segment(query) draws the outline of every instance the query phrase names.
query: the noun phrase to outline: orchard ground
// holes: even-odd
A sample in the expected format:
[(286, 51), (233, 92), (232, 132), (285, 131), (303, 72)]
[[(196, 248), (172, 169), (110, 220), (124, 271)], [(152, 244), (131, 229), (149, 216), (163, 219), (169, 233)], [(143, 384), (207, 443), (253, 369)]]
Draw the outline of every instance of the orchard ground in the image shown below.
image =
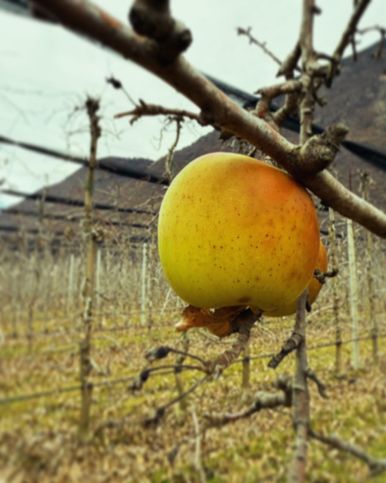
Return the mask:
[[(293, 374), (293, 355), (288, 356), (277, 370), (268, 369), (269, 353), (278, 351), (291, 330), (293, 323), (291, 316), (285, 319), (267, 319), (254, 328), (250, 346), (251, 362), (250, 388), (241, 389), (242, 365), (240, 361), (228, 368), (220, 378), (211, 380), (185, 399), (183, 404), (171, 406), (157, 426), (144, 427), (143, 420), (154, 415), (155, 409), (177, 396), (176, 374), (155, 375), (147, 381), (142, 389), (134, 392), (128, 389), (132, 379), (148, 364), (143, 355), (152, 348), (163, 344), (182, 348), (186, 339), (174, 331), (173, 324), (178, 318), (178, 312), (164, 314), (153, 322), (153, 327), (141, 327), (138, 320), (131, 320), (132, 327), (117, 329), (117, 321), (107, 319), (95, 327), (92, 356), (93, 380), (92, 429), (88, 441), (79, 442), (78, 429), (80, 400), (78, 367), (79, 363), (78, 341), (81, 335), (75, 333), (69, 320), (67, 326), (53, 318), (39, 331), (38, 315), (35, 324), (35, 337), (29, 340), (21, 334), (16, 338), (5, 332), (0, 362), (2, 398), (16, 398), (2, 403), (0, 426), (0, 481), (13, 482), (135, 482), (196, 482), (205, 480), (220, 482), (285, 481), (288, 464), (291, 458), (294, 438), (289, 409), (265, 410), (221, 428), (208, 429), (202, 440), (196, 434), (205, 422), (205, 414), (216, 415), (241, 411), (253, 403), (256, 390), (273, 391), (272, 384), (280, 373)], [(335, 374), (335, 329), (331, 321), (331, 310), (317, 310), (309, 316), (308, 342), (310, 366), (327, 386), (328, 399), (321, 398), (314, 384), (310, 382), (312, 401), (312, 421), (315, 429), (325, 434), (336, 434), (360, 446), (374, 457), (384, 458), (386, 453), (386, 339), (379, 337), (379, 363), (373, 364), (371, 352), (371, 340), (360, 340), (361, 369), (351, 369), (351, 342), (343, 345), (342, 374)], [(332, 450), (312, 440), (309, 447), (309, 481), (320, 482), (366, 481), (369, 476), (367, 466), (349, 455)], [(222, 352), (235, 336), (220, 340), (203, 330), (194, 330), (189, 333), (189, 351), (208, 359)], [(178, 376), (185, 390), (203, 375), (187, 370)], [(370, 323), (362, 313), (359, 337), (369, 337)], [(350, 319), (342, 319), (343, 340), (350, 339)], [(23, 400), (23, 396), (57, 389), (57, 393)], [(378, 319), (380, 333), (386, 335), (385, 314), (379, 314)], [(153, 365), (171, 364), (176, 358), (171, 355)], [(382, 475), (371, 481), (385, 482)]]

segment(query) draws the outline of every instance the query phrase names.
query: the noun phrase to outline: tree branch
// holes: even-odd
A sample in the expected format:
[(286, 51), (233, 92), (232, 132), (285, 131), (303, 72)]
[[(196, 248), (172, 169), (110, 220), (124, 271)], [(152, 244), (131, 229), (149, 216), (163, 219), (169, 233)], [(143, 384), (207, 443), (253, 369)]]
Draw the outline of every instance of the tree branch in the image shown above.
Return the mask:
[(195, 121), (201, 125), (205, 125), (204, 121), (200, 118), (199, 114), (194, 113), (186, 110), (180, 109), (167, 108), (163, 106), (154, 104), (149, 104), (142, 100), (139, 100), (139, 104), (134, 107), (131, 111), (127, 111), (119, 113), (114, 116), (116, 118), (131, 117), (130, 124), (134, 124), (140, 117), (145, 116), (159, 116), (157, 115), (171, 116), (175, 118), (183, 119), (186, 118)]
[(356, 57), (355, 32), (356, 32), (357, 26), (364, 12), (370, 3), (371, 0), (360, 0), (354, 3), (354, 10), (333, 54), (331, 57), (330, 70), (326, 80), (326, 84), (329, 88), (334, 77), (339, 71), (339, 64), (343, 56), (343, 55), (346, 48), (350, 43), (353, 47), (355, 59)]
[(280, 67), (279, 71), (277, 72), (276, 76), (279, 77), (283, 75), (287, 79), (292, 78), (294, 74), (294, 70), (297, 69), (297, 64), (300, 58), (301, 54), (300, 42), (297, 42), (294, 48), (283, 62)]
[(228, 413), (217, 415), (205, 414), (204, 416), (207, 422), (205, 429), (216, 427), (217, 428), (237, 421), (248, 418), (254, 414), (264, 409), (274, 409), (278, 407), (290, 407), (292, 403), (292, 381), (282, 378), (276, 383), (281, 391), (271, 393), (267, 392), (259, 391), (255, 394), (255, 399), (251, 406), (244, 410), (236, 413)]
[(240, 36), (245, 35), (248, 39), (249, 40), (249, 44), (253, 44), (257, 46), (262, 49), (264, 53), (268, 55), (272, 60), (280, 66), (283, 65), (281, 61), (272, 51), (267, 48), (266, 43), (267, 42), (262, 42), (257, 39), (252, 35), (251, 31), (251, 27), (246, 28), (238, 27), (237, 30), (237, 34)]
[(368, 466), (372, 476), (378, 475), (386, 471), (386, 458), (382, 459), (376, 459), (368, 454), (361, 448), (353, 444), (340, 439), (336, 436), (326, 436), (316, 432), (310, 428), (309, 433), (310, 437), (320, 442), (333, 448), (350, 454), (363, 462)]
[(226, 350), (214, 360), (207, 363), (208, 373), (212, 374), (217, 377), (230, 365), (237, 359), (246, 347), (249, 341), (251, 329), (261, 314), (255, 315), (249, 308), (240, 313), (235, 319), (231, 321), (232, 325), (238, 327), (238, 332), (236, 341), (232, 344), (231, 348)]
[[(85, 0), (36, 0), (36, 3), (44, 7), (64, 25), (105, 45), (148, 70), (164, 80), (201, 108), (203, 120), (235, 134), (261, 149), (291, 173), (296, 175), (299, 157), (297, 148), (262, 120), (246, 112), (223, 94), (209, 81), (197, 71), (180, 55), (173, 63), (166, 65), (160, 62), (158, 48), (153, 42), (137, 36), (127, 27), (101, 9)], [(314, 175), (301, 177), (302, 183), (329, 205), (342, 214), (361, 224), (381, 237), (386, 237), (386, 215), (381, 211), (352, 193), (336, 180), (330, 173), (324, 171)]]
[(364, 12), (370, 3), (371, 0), (361, 0), (356, 3), (354, 11), (342, 35), (334, 52), (333, 57), (336, 63), (339, 63), (344, 53), (345, 49), (350, 43), (352, 38), (355, 33), (358, 24)]
[(297, 349), (302, 341), (302, 335), (298, 332), (295, 327), (291, 335), (286, 341), (283, 346), (281, 350), (271, 358), (268, 364), (268, 368), (276, 369), (285, 357), (292, 352)]

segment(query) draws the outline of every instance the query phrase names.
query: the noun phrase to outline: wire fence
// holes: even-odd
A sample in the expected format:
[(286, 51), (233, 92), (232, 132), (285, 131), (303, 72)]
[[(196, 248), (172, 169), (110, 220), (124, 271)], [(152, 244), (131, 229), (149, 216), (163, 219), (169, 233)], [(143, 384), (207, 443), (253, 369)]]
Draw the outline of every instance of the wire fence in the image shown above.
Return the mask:
[[(30, 401), (48, 397), (51, 397), (66, 393), (79, 391), (83, 388), (81, 384), (71, 386), (59, 387), (54, 389), (27, 394), (21, 394), (9, 397), (0, 398), (0, 405), (8, 405), (16, 403)], [(91, 383), (94, 388), (98, 388), (132, 382), (137, 378), (138, 374), (137, 373), (133, 373), (127, 376), (107, 379), (103, 381), (97, 381)], [(316, 351), (320, 349), (330, 348), (336, 346), (336, 342), (327, 341), (316, 344), (312, 344), (308, 346), (308, 351)], [(259, 360), (270, 359), (275, 355), (274, 351), (270, 353), (267, 353), (252, 355), (247, 356), (249, 360)], [(345, 339), (340, 342), (341, 345), (346, 345), (353, 342), (368, 341), (373, 339), (373, 336), (363, 336), (355, 339)], [(378, 339), (386, 339), (386, 332), (378, 333)], [(233, 365), (243, 363), (243, 359), (238, 359), (231, 364)]]

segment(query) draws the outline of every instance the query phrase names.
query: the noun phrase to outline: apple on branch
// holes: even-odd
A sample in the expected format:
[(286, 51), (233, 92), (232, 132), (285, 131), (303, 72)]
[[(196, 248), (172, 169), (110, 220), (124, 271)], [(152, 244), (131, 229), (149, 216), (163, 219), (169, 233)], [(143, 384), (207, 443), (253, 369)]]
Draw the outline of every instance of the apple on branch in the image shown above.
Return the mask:
[[(317, 266), (320, 247), (319, 226), (317, 215), (313, 202), (307, 191), (285, 172), (265, 163), (243, 155), (231, 153), (212, 153), (200, 157), (190, 163), (176, 176), (166, 193), (161, 206), (158, 229), (158, 239), (160, 260), (167, 280), (178, 295), (190, 305), (208, 316), (208, 309), (221, 309), (239, 307), (248, 307), (257, 312), (275, 314), (292, 305), (313, 279), (314, 270)], [(193, 317), (197, 326), (199, 317)]]

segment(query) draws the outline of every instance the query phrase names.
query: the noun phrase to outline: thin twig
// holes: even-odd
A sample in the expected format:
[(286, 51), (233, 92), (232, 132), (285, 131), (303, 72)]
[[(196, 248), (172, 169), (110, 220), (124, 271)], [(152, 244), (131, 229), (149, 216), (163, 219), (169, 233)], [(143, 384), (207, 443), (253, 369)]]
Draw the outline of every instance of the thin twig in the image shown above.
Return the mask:
[(252, 31), (251, 27), (246, 28), (238, 27), (237, 29), (237, 33), (239, 36), (243, 36), (243, 35), (247, 37), (249, 41), (249, 44), (255, 45), (262, 49), (264, 53), (268, 55), (274, 62), (280, 66), (282, 63), (280, 59), (267, 47), (266, 42), (262, 42), (257, 39), (252, 35), (251, 31)]
[(156, 116), (161, 115), (166, 116), (170, 116), (174, 118), (194, 120), (201, 125), (206, 125), (205, 121), (198, 114), (182, 109), (167, 108), (163, 106), (154, 104), (150, 104), (140, 99), (138, 104), (136, 104), (134, 109), (127, 111), (119, 113), (114, 116), (116, 119), (124, 117), (131, 117), (130, 124), (134, 124), (140, 117), (147, 116)]
[(334, 435), (328, 436), (316, 432), (310, 428), (309, 431), (309, 436), (315, 439), (324, 444), (333, 448), (350, 454), (365, 463), (368, 467), (372, 476), (378, 475), (386, 471), (386, 458), (382, 459), (377, 459), (367, 454), (363, 449), (358, 446), (343, 440)]
[(174, 120), (176, 124), (176, 133), (175, 138), (172, 144), (168, 150), (168, 153), (165, 160), (165, 172), (166, 176), (169, 180), (171, 182), (174, 176), (174, 170), (173, 161), (175, 150), (178, 144), (180, 138), (182, 122), (181, 118), (177, 116)]
[(205, 429), (214, 428), (218, 428), (237, 421), (248, 418), (252, 415), (264, 409), (274, 409), (278, 407), (290, 407), (292, 403), (292, 384), (289, 378), (281, 378), (277, 385), (282, 390), (273, 393), (258, 391), (255, 396), (254, 401), (251, 406), (246, 409), (236, 413), (229, 413), (212, 415), (208, 414), (204, 414), (206, 421)]

